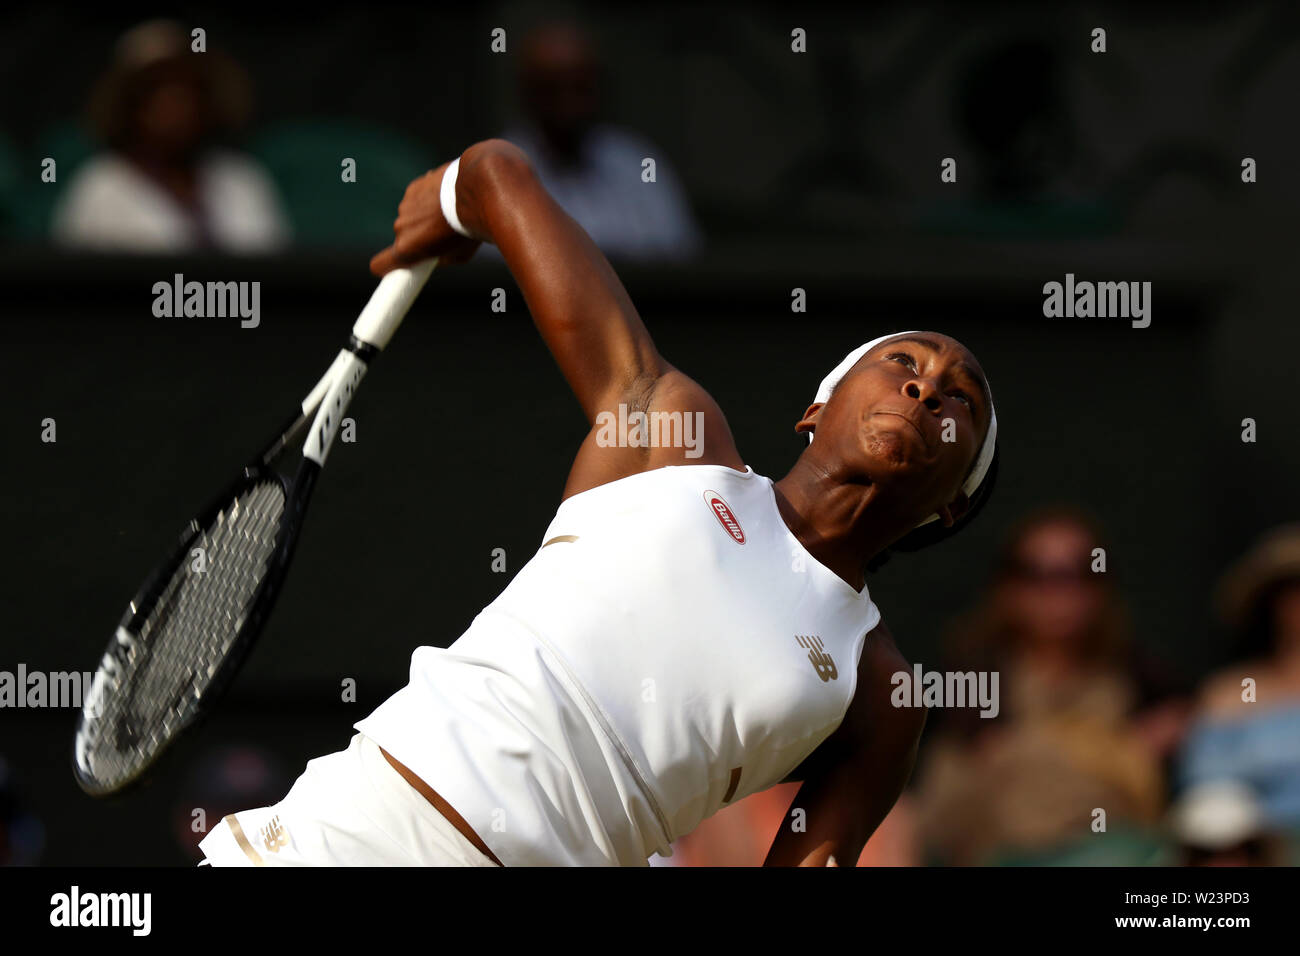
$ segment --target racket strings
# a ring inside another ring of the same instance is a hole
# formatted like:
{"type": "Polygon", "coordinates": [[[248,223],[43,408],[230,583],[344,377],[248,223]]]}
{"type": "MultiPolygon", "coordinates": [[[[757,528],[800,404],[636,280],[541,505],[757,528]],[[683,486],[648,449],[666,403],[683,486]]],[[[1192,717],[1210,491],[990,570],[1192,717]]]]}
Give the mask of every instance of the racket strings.
{"type": "MultiPolygon", "coordinates": [[[[277,494],[278,486],[262,486],[245,501],[237,500],[229,510],[218,517],[218,523],[204,532],[192,543],[190,567],[183,568],[173,580],[177,594],[173,606],[178,614],[169,620],[161,615],[154,621],[152,630],[158,632],[172,631],[179,636],[206,632],[215,637],[229,629],[233,637],[242,621],[242,616],[234,617],[235,613],[243,610],[263,575],[265,560],[257,560],[259,553],[268,555],[274,546],[276,527],[282,509],[277,494]]],[[[224,654],[225,646],[218,648],[224,654]]]]}
{"type": "Polygon", "coordinates": [[[285,508],[285,495],[278,481],[265,481],[246,488],[194,540],[141,626],[124,683],[132,692],[109,695],[100,719],[108,734],[101,738],[95,774],[101,778],[128,776],[151,758],[153,751],[193,716],[196,705],[240,631],[276,547],[280,520],[285,508]]]}
{"type": "Polygon", "coordinates": [[[175,595],[166,607],[175,614],[150,619],[140,633],[145,645],[156,649],[144,674],[141,692],[148,695],[146,699],[157,701],[185,675],[191,674],[205,687],[242,625],[248,605],[265,573],[267,560],[274,549],[284,499],[278,483],[265,483],[239,499],[193,542],[188,559],[169,584],[175,595]],[[159,655],[163,639],[186,652],[159,655]]]}

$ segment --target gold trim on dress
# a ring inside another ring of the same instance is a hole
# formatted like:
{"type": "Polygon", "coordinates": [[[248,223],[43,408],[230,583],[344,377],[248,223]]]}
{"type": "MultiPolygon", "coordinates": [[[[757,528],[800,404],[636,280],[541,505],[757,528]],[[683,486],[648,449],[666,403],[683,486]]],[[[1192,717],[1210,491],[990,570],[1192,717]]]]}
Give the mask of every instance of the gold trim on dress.
{"type": "Polygon", "coordinates": [[[222,820],[228,824],[237,843],[255,866],[265,866],[264,861],[251,844],[246,837],[239,822],[233,813],[222,820]]]}

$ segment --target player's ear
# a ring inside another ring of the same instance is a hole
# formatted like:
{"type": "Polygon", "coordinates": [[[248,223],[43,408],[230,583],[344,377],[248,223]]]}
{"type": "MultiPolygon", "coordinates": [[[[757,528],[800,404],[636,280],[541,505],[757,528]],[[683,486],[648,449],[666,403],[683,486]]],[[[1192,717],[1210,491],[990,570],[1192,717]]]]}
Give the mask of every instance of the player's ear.
{"type": "Polygon", "coordinates": [[[795,429],[795,433],[803,433],[815,431],[816,420],[821,409],[824,407],[825,403],[814,403],[807,408],[802,417],[796,424],[795,429]]]}
{"type": "Polygon", "coordinates": [[[952,502],[937,509],[937,513],[945,527],[951,527],[970,509],[971,501],[964,491],[958,491],[957,497],[952,502]]]}

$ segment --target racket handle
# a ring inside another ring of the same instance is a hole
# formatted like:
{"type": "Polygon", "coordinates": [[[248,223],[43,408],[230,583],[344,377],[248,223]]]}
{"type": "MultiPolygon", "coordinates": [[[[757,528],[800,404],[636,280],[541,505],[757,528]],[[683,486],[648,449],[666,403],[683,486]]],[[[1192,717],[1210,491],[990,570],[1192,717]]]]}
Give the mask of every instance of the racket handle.
{"type": "Polygon", "coordinates": [[[398,268],[384,275],[375,291],[354,325],[352,334],[361,341],[381,350],[385,347],[402,321],[438,262],[436,257],[407,268],[398,268]]]}

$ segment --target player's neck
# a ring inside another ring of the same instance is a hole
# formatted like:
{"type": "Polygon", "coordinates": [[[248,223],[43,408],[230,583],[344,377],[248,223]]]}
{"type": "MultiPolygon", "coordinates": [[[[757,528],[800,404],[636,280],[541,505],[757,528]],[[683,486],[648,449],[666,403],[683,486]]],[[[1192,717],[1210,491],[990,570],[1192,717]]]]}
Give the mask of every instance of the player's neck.
{"type": "Polygon", "coordinates": [[[773,484],[780,515],[792,533],[815,558],[860,592],[864,584],[864,563],[884,549],[904,531],[897,528],[898,521],[881,506],[878,486],[871,483],[843,482],[816,464],[801,459],[786,477],[773,484]]]}

